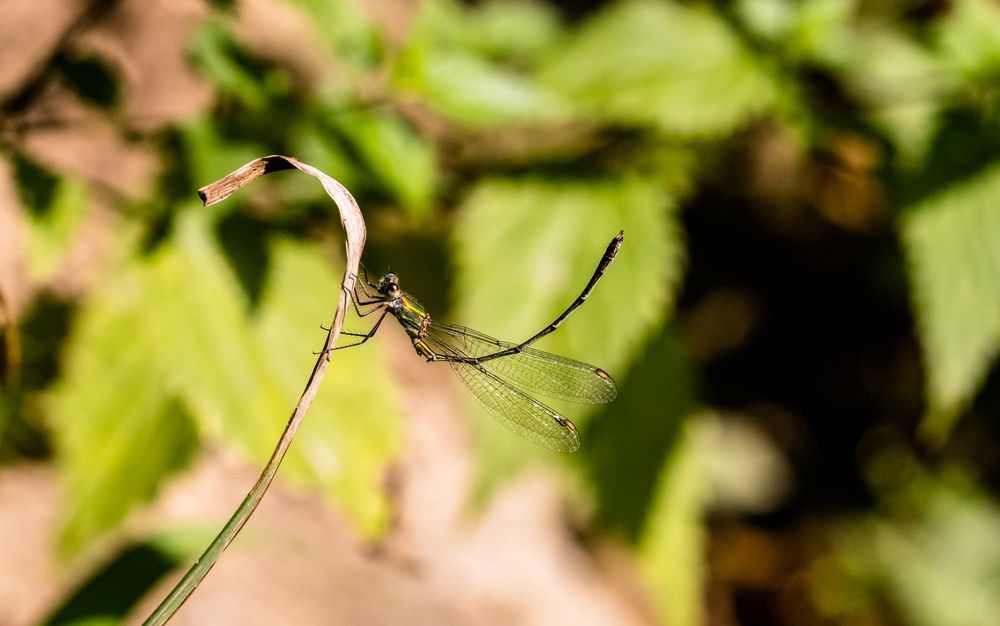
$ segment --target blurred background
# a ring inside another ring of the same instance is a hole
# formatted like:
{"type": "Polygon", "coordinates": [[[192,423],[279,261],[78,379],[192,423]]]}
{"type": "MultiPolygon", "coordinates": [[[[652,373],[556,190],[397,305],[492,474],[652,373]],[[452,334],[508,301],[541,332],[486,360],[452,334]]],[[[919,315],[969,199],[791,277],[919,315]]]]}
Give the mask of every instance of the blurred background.
{"type": "Polygon", "coordinates": [[[338,296],[343,246],[337,211],[314,179],[290,171],[266,177],[219,205],[203,209],[194,192],[260,155],[291,154],[337,178],[355,194],[369,223],[365,265],[376,275],[391,269],[434,316],[517,342],[539,331],[579,293],[614,233],[626,230],[623,251],[587,303],[539,348],[604,367],[618,380],[620,396],[605,408],[552,403],[580,426],[584,446],[574,455],[553,454],[515,436],[479,410],[445,365],[424,363],[395,323],[363,347],[336,354],[323,388],[260,510],[175,620],[180,624],[977,624],[1000,623],[1000,210],[1000,6],[987,0],[522,1],[394,0],[6,0],[0,35],[0,625],[139,623],[223,525],[263,466],[308,377],[338,296]]]}

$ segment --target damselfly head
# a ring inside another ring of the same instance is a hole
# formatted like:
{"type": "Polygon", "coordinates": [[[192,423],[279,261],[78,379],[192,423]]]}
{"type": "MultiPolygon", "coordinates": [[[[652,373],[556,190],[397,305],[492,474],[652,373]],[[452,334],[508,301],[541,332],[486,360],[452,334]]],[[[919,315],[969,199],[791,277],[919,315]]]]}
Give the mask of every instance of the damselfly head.
{"type": "Polygon", "coordinates": [[[389,272],[384,275],[377,288],[380,293],[391,298],[397,297],[399,293],[398,278],[396,274],[389,272]]]}

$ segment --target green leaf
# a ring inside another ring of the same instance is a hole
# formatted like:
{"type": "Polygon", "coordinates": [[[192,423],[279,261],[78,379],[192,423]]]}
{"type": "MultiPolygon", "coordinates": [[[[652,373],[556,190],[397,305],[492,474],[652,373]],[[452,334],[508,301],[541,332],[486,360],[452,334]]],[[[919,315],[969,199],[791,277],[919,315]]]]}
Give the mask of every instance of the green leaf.
{"type": "Polygon", "coordinates": [[[918,333],[923,349],[927,380],[928,415],[924,424],[925,433],[937,441],[947,436],[960,410],[965,407],[982,383],[1000,348],[1000,213],[996,209],[996,198],[1000,196],[1000,165],[994,165],[964,182],[956,184],[910,209],[901,222],[901,235],[907,260],[918,333]]]}
{"type": "Polygon", "coordinates": [[[740,0],[736,5],[736,10],[745,28],[759,39],[765,40],[781,57],[784,61],[796,64],[807,63],[826,65],[838,65],[853,53],[853,47],[864,43],[864,38],[856,36],[857,7],[855,2],[846,2],[842,0],[806,0],[799,2],[788,2],[784,0],[740,0]]]}
{"type": "MultiPolygon", "coordinates": [[[[802,5],[789,3],[782,0],[737,0],[734,5],[735,12],[747,29],[757,37],[765,39],[770,43],[780,42],[787,38],[794,23],[795,14],[794,9],[802,5]]],[[[812,4],[805,2],[801,4],[812,4]]],[[[848,6],[848,3],[841,3],[848,6]]]]}
{"type": "Polygon", "coordinates": [[[151,359],[161,338],[141,313],[155,306],[158,295],[149,288],[144,268],[135,266],[121,272],[84,303],[67,345],[63,375],[48,397],[59,467],[66,495],[66,523],[59,547],[66,553],[75,553],[102,532],[118,523],[136,504],[152,497],[163,478],[182,467],[196,447],[196,434],[191,419],[172,398],[151,359]]]}
{"type": "Polygon", "coordinates": [[[437,163],[433,145],[420,137],[401,120],[391,116],[362,111],[340,112],[333,121],[354,147],[361,159],[403,205],[414,219],[426,217],[435,194],[437,185],[437,163]]]}
{"type": "MultiPolygon", "coordinates": [[[[704,585],[706,581],[706,535],[704,519],[708,509],[740,513],[763,513],[773,510],[786,496],[791,480],[791,470],[772,442],[751,419],[704,413],[681,420],[673,413],[679,427],[671,447],[667,448],[666,461],[656,473],[657,484],[649,511],[637,543],[640,566],[662,622],[666,624],[696,625],[704,623],[704,585]]],[[[654,412],[645,414],[647,419],[654,419],[654,412]]]]}
{"type": "Polygon", "coordinates": [[[793,17],[790,32],[786,34],[787,39],[784,44],[794,56],[801,59],[831,62],[835,63],[846,55],[850,55],[853,45],[860,43],[851,28],[857,8],[854,2],[845,2],[841,0],[809,0],[801,3],[784,3],[793,9],[793,17]]]}
{"type": "Polygon", "coordinates": [[[630,0],[611,5],[588,22],[544,63],[539,74],[540,82],[599,119],[625,125],[654,126],[670,133],[688,136],[714,135],[730,131],[768,109],[776,97],[773,81],[754,57],[711,9],[698,5],[689,6],[649,0],[630,0]]]}
{"type": "Polygon", "coordinates": [[[328,44],[331,51],[341,61],[345,61],[352,66],[365,67],[375,62],[382,53],[383,44],[380,35],[372,25],[367,12],[358,0],[287,0],[288,3],[301,9],[314,27],[318,41],[328,44]]]}
{"type": "Polygon", "coordinates": [[[888,106],[900,106],[928,100],[934,101],[954,86],[954,78],[940,59],[918,41],[897,31],[890,30],[862,38],[857,38],[847,52],[841,52],[839,69],[849,87],[855,92],[871,101],[888,106]]]}
{"type": "MultiPolygon", "coordinates": [[[[321,347],[323,336],[317,326],[331,320],[338,296],[339,277],[329,267],[328,256],[319,249],[282,242],[273,246],[271,271],[265,284],[258,316],[248,319],[246,301],[198,210],[180,214],[176,228],[176,254],[164,259],[164,282],[157,287],[174,296],[169,306],[161,305],[172,341],[164,345],[164,364],[185,363],[170,374],[203,427],[243,446],[257,463],[267,459],[315,361],[312,350],[321,347]]],[[[317,398],[285,462],[286,475],[321,487],[371,536],[378,534],[388,520],[388,508],[379,485],[386,466],[396,447],[397,412],[385,367],[374,350],[355,350],[336,354],[329,378],[340,383],[317,398]]]]}
{"type": "Polygon", "coordinates": [[[922,157],[932,139],[936,126],[936,117],[943,99],[948,98],[955,85],[954,75],[941,60],[921,42],[896,30],[880,30],[866,36],[852,37],[849,45],[840,46],[837,52],[829,54],[828,61],[834,66],[851,93],[871,104],[867,113],[874,123],[890,136],[900,153],[899,158],[914,161],[922,157]]]}
{"type": "Polygon", "coordinates": [[[489,3],[475,7],[467,7],[453,0],[433,0],[423,4],[412,28],[407,46],[394,60],[392,67],[393,85],[405,96],[418,99],[449,119],[472,128],[488,128],[510,124],[536,124],[567,119],[571,108],[567,102],[541,87],[523,72],[543,50],[550,48],[558,42],[558,20],[553,10],[537,4],[521,3],[489,3]]]}
{"type": "Polygon", "coordinates": [[[630,540],[638,541],[657,493],[661,471],[669,455],[676,449],[685,419],[695,408],[695,378],[693,365],[686,356],[676,324],[668,324],[664,330],[648,344],[642,356],[633,365],[617,399],[597,415],[582,435],[586,444],[580,450],[597,497],[599,516],[602,524],[624,532],[630,540]]]}
{"type": "Polygon", "coordinates": [[[238,44],[227,26],[219,18],[206,21],[195,33],[189,47],[190,56],[201,71],[221,93],[230,95],[252,110],[261,110],[267,105],[268,96],[260,78],[241,63],[241,55],[238,44]]]}
{"type": "Polygon", "coordinates": [[[816,568],[814,596],[817,604],[832,623],[859,623],[854,617],[869,615],[888,601],[896,609],[897,622],[919,626],[957,626],[973,624],[992,624],[1000,622],[1000,596],[997,592],[996,572],[1000,570],[1000,508],[988,492],[967,477],[953,471],[942,476],[933,476],[918,470],[908,483],[882,500],[882,511],[856,520],[845,521],[837,535],[827,562],[816,568]]]}
{"type": "Polygon", "coordinates": [[[422,3],[413,31],[416,36],[428,39],[441,48],[468,52],[487,58],[522,66],[533,61],[542,53],[558,43],[561,30],[559,15],[553,6],[539,2],[523,1],[515,2],[492,0],[471,6],[452,0],[430,0],[422,3]]]}
{"type": "Polygon", "coordinates": [[[622,250],[586,304],[538,347],[572,356],[598,360],[612,367],[623,367],[654,330],[669,314],[682,271],[684,254],[674,200],[654,182],[636,178],[557,181],[528,177],[516,179],[491,179],[478,184],[461,207],[453,239],[458,272],[456,279],[456,317],[486,332],[515,340],[529,337],[549,323],[580,294],[613,236],[623,229],[625,234],[622,250]],[[622,306],[623,293],[629,295],[628,306],[622,306]]]}
{"type": "Polygon", "coordinates": [[[172,240],[156,255],[147,278],[156,293],[170,295],[160,298],[154,315],[160,331],[166,339],[157,346],[156,363],[165,384],[180,394],[207,435],[237,441],[251,451],[255,458],[265,458],[277,436],[282,416],[290,410],[295,398],[283,396],[275,381],[263,374],[263,358],[250,331],[246,297],[211,234],[209,222],[201,210],[192,207],[177,214],[172,240]]]}
{"type": "MultiPolygon", "coordinates": [[[[621,371],[670,312],[682,269],[684,255],[673,199],[655,182],[634,178],[557,182],[535,178],[491,180],[478,184],[461,208],[454,235],[455,259],[457,266],[455,320],[511,342],[526,339],[546,326],[575,299],[589,279],[612,237],[622,228],[626,236],[619,256],[585,304],[553,334],[536,344],[541,349],[599,365],[613,374],[621,371]]],[[[502,468],[515,469],[525,457],[539,451],[488,418],[473,422],[491,439],[481,450],[486,476],[496,478],[502,468]]],[[[583,408],[573,405],[565,409],[568,416],[582,424],[583,408]]]]}
{"type": "MultiPolygon", "coordinates": [[[[291,153],[296,155],[303,162],[308,163],[339,181],[348,189],[357,190],[361,185],[362,176],[361,166],[336,134],[329,132],[320,125],[307,120],[303,120],[292,126],[288,139],[291,153]]],[[[322,187],[315,185],[303,185],[298,177],[278,178],[274,183],[282,188],[282,196],[288,203],[312,202],[328,206],[329,200],[322,187]]]]}
{"type": "Polygon", "coordinates": [[[28,253],[30,270],[34,279],[39,282],[45,282],[58,270],[71,243],[84,219],[89,198],[88,188],[83,182],[64,177],[56,182],[50,204],[41,211],[30,216],[28,253]]]}
{"type": "Polygon", "coordinates": [[[659,484],[638,549],[641,570],[662,623],[674,626],[696,626],[704,623],[704,600],[706,532],[702,521],[706,497],[707,486],[703,470],[703,457],[691,432],[680,435],[659,476],[659,484]]]}
{"type": "Polygon", "coordinates": [[[392,72],[393,84],[405,95],[417,98],[450,119],[473,128],[486,128],[509,124],[535,124],[560,120],[568,116],[569,108],[565,101],[523,76],[471,54],[460,52],[436,51],[426,44],[415,43],[396,59],[392,72]]]}
{"type": "Polygon", "coordinates": [[[1000,9],[995,2],[987,0],[964,0],[956,3],[939,24],[938,42],[943,57],[971,83],[978,84],[991,88],[997,93],[997,84],[1000,79],[1000,9]]]}
{"type": "MultiPolygon", "coordinates": [[[[275,243],[258,313],[254,316],[215,239],[209,214],[199,207],[180,211],[171,237],[146,261],[134,262],[106,279],[84,305],[67,347],[66,376],[50,395],[60,464],[70,503],[63,545],[71,552],[122,520],[132,507],[152,497],[161,481],[181,467],[196,445],[196,433],[229,442],[245,450],[254,464],[266,461],[308,377],[323,339],[319,324],[329,322],[336,305],[339,281],[323,251],[311,245],[275,243]]],[[[320,394],[287,459],[285,475],[320,487],[372,537],[388,522],[388,508],[380,485],[387,465],[397,446],[397,407],[380,354],[372,349],[336,354],[325,392],[320,394]]]]}

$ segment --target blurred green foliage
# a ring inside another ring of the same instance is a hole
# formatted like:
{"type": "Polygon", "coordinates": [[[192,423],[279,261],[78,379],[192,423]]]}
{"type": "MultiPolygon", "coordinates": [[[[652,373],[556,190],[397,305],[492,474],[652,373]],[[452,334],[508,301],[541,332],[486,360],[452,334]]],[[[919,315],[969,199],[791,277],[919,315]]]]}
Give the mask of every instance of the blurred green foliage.
{"type": "MultiPolygon", "coordinates": [[[[926,412],[909,417],[913,449],[944,450],[990,379],[1000,347],[1000,10],[990,1],[865,3],[831,0],[683,3],[664,0],[612,0],[571,19],[556,3],[426,0],[397,37],[353,0],[287,0],[312,28],[327,67],[311,82],[241,37],[230,3],[219,3],[188,41],[187,57],[211,88],[214,103],[203,114],[141,137],[121,110],[130,93],[112,64],[62,53],[51,62],[51,77],[170,162],[140,198],[110,195],[116,221],[103,245],[114,251],[99,277],[68,298],[69,334],[47,345],[26,332],[23,343],[47,347],[53,368],[26,357],[22,380],[8,379],[0,407],[0,450],[7,459],[26,453],[25,428],[49,441],[67,494],[63,549],[74,555],[116,528],[209,443],[225,442],[259,463],[266,458],[307,374],[337,298],[336,215],[318,184],[293,176],[266,181],[212,210],[190,205],[194,190],[264,153],[290,153],[344,182],[369,216],[369,267],[394,263],[411,293],[444,306],[437,314],[505,338],[527,337],[553,318],[579,291],[612,235],[624,228],[626,245],[604,281],[574,318],[540,347],[599,364],[617,375],[623,393],[615,404],[591,415],[572,409],[587,438],[580,455],[566,461],[603,529],[630,541],[663,623],[695,625],[708,619],[703,593],[712,496],[711,456],[744,458],[706,445],[693,411],[708,400],[699,385],[706,368],[683,339],[684,324],[672,320],[689,265],[681,207],[696,206],[705,188],[748,185],[717,178],[754,169],[748,147],[762,131],[781,136],[805,170],[780,170],[776,176],[831,177],[844,195],[806,201],[838,229],[866,231],[878,210],[902,250],[924,374],[926,412]],[[880,200],[850,214],[856,181],[877,188],[880,200]],[[437,257],[406,250],[417,239],[446,251],[437,257]],[[429,267],[404,266],[421,257],[429,267]]],[[[992,623],[1000,619],[994,592],[997,567],[997,492],[962,459],[962,481],[903,454],[914,470],[886,489],[863,457],[875,504],[865,515],[843,515],[832,521],[839,545],[818,560],[811,591],[818,615],[924,624],[992,623]]],[[[392,514],[381,480],[398,454],[405,412],[378,342],[340,354],[284,467],[282,475],[318,487],[350,515],[367,537],[378,537],[392,514]]],[[[27,281],[52,293],[92,205],[110,201],[103,185],[34,158],[18,133],[4,134],[4,158],[12,162],[27,225],[27,281]]],[[[481,491],[533,463],[553,460],[481,415],[473,420],[481,491]]],[[[40,298],[21,324],[22,333],[44,314],[40,298]]]]}
{"type": "MultiPolygon", "coordinates": [[[[115,269],[115,279],[94,290],[79,316],[65,360],[63,376],[49,396],[60,463],[66,476],[70,523],[63,537],[66,548],[74,552],[122,518],[131,506],[150,497],[165,476],[179,469],[194,449],[199,435],[240,444],[258,461],[267,458],[281,429],[276,417],[290,411],[289,401],[300,388],[312,355],[287,349],[292,345],[309,345],[317,324],[337,306],[334,289],[302,298],[302,287],[338,283],[327,257],[315,247],[277,238],[271,244],[269,269],[261,300],[253,312],[212,236],[206,210],[188,207],[177,214],[174,233],[149,258],[115,269]],[[110,484],[117,485],[114,499],[103,495],[110,484]],[[95,440],[101,442],[99,456],[94,454],[95,440]]],[[[349,510],[368,533],[376,533],[385,524],[387,512],[379,487],[383,466],[394,453],[396,405],[381,383],[388,375],[376,351],[352,351],[336,364],[357,377],[338,376],[314,407],[316,418],[305,428],[309,438],[294,449],[285,466],[288,475],[322,486],[349,510]],[[355,419],[361,406],[367,418],[355,419]]]]}
{"type": "Polygon", "coordinates": [[[896,608],[902,621],[920,626],[992,623],[1000,618],[1000,596],[997,592],[996,569],[1000,556],[1000,511],[994,499],[987,497],[964,471],[952,467],[937,477],[918,471],[911,472],[905,481],[882,494],[883,509],[865,516],[846,526],[836,539],[836,548],[828,559],[817,566],[819,584],[814,587],[818,603],[832,617],[844,620],[864,619],[873,604],[886,601],[896,608]],[[884,594],[882,598],[872,597],[877,591],[884,594]]]}
{"type": "Polygon", "coordinates": [[[931,196],[910,210],[901,222],[901,233],[909,256],[915,308],[926,355],[930,412],[925,426],[936,440],[946,438],[961,408],[965,406],[982,383],[1000,347],[1000,310],[995,305],[1000,299],[1000,294],[994,293],[1000,283],[1000,213],[996,209],[996,198],[1000,196],[1000,166],[994,166],[931,196]]]}

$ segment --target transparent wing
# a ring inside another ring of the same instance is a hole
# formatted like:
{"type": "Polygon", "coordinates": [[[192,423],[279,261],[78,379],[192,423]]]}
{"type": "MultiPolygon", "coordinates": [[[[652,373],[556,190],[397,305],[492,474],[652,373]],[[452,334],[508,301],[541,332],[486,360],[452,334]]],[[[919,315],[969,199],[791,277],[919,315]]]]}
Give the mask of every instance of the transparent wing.
{"type": "MultiPolygon", "coordinates": [[[[497,420],[521,436],[543,447],[562,452],[575,452],[580,446],[579,436],[574,423],[497,376],[483,366],[452,360],[449,364],[469,391],[488,411],[497,420]]],[[[443,342],[429,334],[426,339],[431,348],[440,354],[461,357],[469,357],[469,353],[464,353],[452,344],[443,342]]]]}
{"type": "MultiPolygon", "coordinates": [[[[617,388],[612,378],[601,369],[589,364],[530,348],[526,348],[521,352],[480,363],[480,367],[490,374],[519,388],[550,397],[588,404],[601,404],[610,402],[617,396],[617,388]]],[[[460,326],[433,322],[427,330],[428,335],[468,357],[479,357],[513,347],[514,343],[498,340],[475,330],[460,326]]]]}

